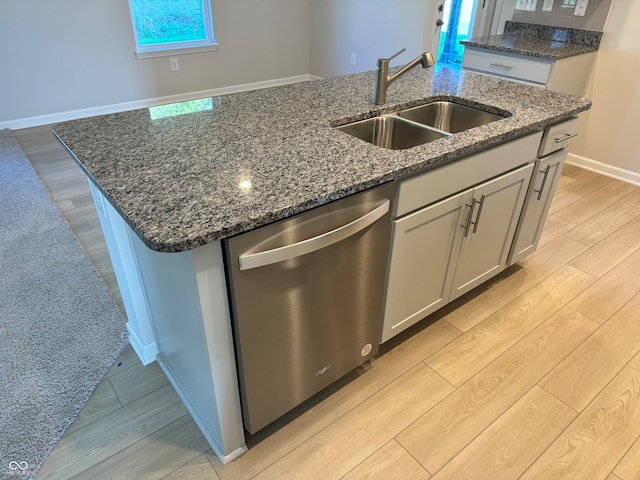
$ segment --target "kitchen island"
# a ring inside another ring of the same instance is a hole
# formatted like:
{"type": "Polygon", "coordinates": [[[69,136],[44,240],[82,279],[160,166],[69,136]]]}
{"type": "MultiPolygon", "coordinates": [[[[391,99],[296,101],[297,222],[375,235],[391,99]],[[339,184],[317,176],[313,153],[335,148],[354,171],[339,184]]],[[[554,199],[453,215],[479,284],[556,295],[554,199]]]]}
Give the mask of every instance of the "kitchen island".
{"type": "Polygon", "coordinates": [[[163,110],[145,109],[67,122],[54,126],[54,133],[88,175],[128,315],[132,344],[145,363],[157,358],[221,461],[227,463],[245,450],[224,265],[220,241],[385,183],[448,166],[479,152],[543,130],[547,126],[567,120],[591,107],[588,100],[466,72],[429,69],[414,70],[388,88],[387,105],[375,106],[371,103],[374,71],[359,74],[213,98],[200,104],[201,111],[167,117],[163,110]],[[469,105],[479,105],[506,118],[407,150],[384,150],[332,128],[338,125],[434,100],[452,100],[469,105]]]}

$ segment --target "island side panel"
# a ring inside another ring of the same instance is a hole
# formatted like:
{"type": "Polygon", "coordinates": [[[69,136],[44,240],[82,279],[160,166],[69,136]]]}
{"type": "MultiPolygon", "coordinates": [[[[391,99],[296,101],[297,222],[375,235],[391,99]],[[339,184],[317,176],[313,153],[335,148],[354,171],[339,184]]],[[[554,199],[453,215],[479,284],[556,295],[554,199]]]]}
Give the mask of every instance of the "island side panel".
{"type": "Polygon", "coordinates": [[[128,318],[127,326],[132,346],[144,365],[158,361],[221,462],[225,464],[246,452],[231,328],[225,276],[220,242],[214,242],[191,251],[176,253],[160,253],[148,249],[90,180],[90,186],[128,318]]]}
{"type": "Polygon", "coordinates": [[[159,352],[157,358],[158,362],[221,462],[225,464],[246,452],[238,386],[225,276],[220,242],[216,241],[193,250],[174,253],[164,253],[151,250],[136,236],[132,241],[151,314],[151,320],[159,352]]]}
{"type": "Polygon", "coordinates": [[[158,351],[151,323],[150,312],[142,281],[129,234],[130,229],[126,223],[96,187],[90,179],[89,184],[96,208],[103,233],[128,318],[127,327],[130,343],[144,366],[156,360],[158,351]]]}

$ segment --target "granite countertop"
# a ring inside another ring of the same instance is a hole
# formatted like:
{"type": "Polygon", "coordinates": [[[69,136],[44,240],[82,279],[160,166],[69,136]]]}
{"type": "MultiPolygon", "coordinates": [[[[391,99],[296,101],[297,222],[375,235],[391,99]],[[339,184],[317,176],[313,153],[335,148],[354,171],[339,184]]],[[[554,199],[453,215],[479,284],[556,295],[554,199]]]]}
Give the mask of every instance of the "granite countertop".
{"type": "Polygon", "coordinates": [[[590,108],[589,100],[486,76],[443,68],[416,69],[411,71],[389,87],[386,105],[378,107],[371,103],[375,71],[205,99],[205,111],[153,119],[154,109],[143,109],[64,122],[54,126],[54,133],[104,195],[149,248],[164,252],[184,251],[241,233],[386,182],[432,168],[566,119],[590,108]],[[507,118],[420,146],[404,150],[385,150],[337,130],[332,126],[436,99],[451,99],[471,105],[482,104],[490,111],[513,114],[507,118]]]}
{"type": "Polygon", "coordinates": [[[592,52],[598,49],[588,45],[577,44],[532,37],[528,37],[510,34],[503,34],[471,39],[467,41],[460,41],[466,46],[529,56],[547,59],[556,60],[567,58],[592,52]]]}
{"type": "Polygon", "coordinates": [[[524,23],[506,21],[503,34],[469,39],[470,40],[459,42],[466,46],[554,60],[567,58],[597,51],[602,37],[602,32],[524,23]]]}

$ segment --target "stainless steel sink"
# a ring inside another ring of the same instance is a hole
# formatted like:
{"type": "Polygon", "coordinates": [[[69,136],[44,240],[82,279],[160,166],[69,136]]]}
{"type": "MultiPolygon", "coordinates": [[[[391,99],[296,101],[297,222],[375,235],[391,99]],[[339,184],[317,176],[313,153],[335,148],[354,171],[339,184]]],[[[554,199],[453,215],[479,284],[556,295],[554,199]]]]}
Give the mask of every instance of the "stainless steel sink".
{"type": "Polygon", "coordinates": [[[437,101],[422,105],[336,127],[337,129],[380,147],[390,149],[407,149],[498,120],[505,118],[504,116],[449,101],[437,101]]]}
{"type": "Polygon", "coordinates": [[[384,115],[372,118],[336,127],[337,129],[373,144],[380,147],[390,149],[406,149],[432,141],[439,139],[447,135],[446,133],[433,130],[412,122],[405,121],[394,115],[384,115]]]}
{"type": "Polygon", "coordinates": [[[452,133],[456,133],[493,122],[504,118],[503,116],[491,113],[486,111],[452,102],[444,101],[439,101],[403,110],[397,112],[399,117],[410,120],[436,128],[440,130],[452,133]]]}

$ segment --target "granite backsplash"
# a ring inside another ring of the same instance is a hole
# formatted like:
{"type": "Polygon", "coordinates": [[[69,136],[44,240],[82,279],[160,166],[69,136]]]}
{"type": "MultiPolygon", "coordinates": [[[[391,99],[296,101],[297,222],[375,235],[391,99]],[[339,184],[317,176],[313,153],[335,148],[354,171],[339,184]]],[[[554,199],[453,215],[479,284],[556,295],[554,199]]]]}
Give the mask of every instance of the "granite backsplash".
{"type": "Polygon", "coordinates": [[[548,40],[583,45],[598,48],[603,34],[603,32],[577,29],[565,27],[560,27],[534,24],[510,21],[506,21],[503,35],[512,35],[532,37],[548,40]]]}

